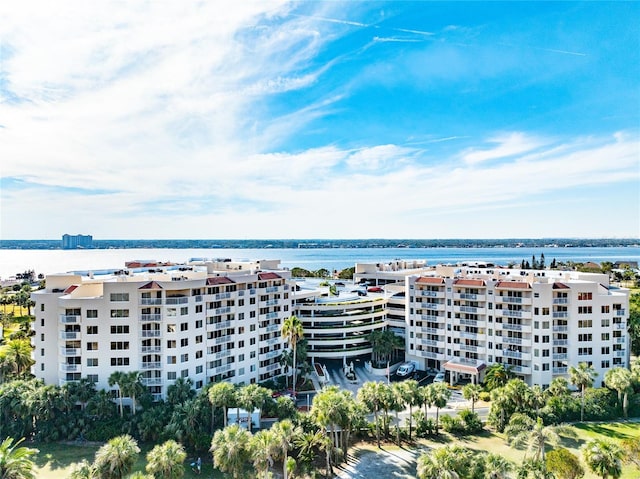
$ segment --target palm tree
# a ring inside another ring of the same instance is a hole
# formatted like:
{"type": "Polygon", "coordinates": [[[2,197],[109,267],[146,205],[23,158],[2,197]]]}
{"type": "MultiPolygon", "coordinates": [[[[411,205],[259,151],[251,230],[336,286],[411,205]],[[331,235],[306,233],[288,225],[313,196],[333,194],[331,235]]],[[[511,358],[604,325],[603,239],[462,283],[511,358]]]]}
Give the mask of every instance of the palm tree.
{"type": "Polygon", "coordinates": [[[324,388],[314,396],[311,412],[311,416],[315,421],[324,431],[329,433],[328,437],[332,440],[332,446],[323,445],[327,456],[328,469],[331,469],[331,455],[333,448],[339,448],[336,429],[338,424],[342,422],[342,416],[348,413],[349,404],[345,401],[346,397],[338,386],[330,386],[324,388]]]}
{"type": "Polygon", "coordinates": [[[110,387],[116,385],[118,386],[119,391],[118,395],[119,399],[119,407],[120,415],[122,418],[124,414],[123,399],[124,394],[122,390],[121,384],[124,379],[124,373],[121,371],[115,371],[108,377],[108,383],[110,387]]]}
{"type": "Polygon", "coordinates": [[[471,400],[472,409],[471,407],[472,412],[475,412],[475,403],[479,398],[480,392],[482,392],[482,387],[477,384],[468,384],[463,387],[462,391],[464,399],[471,400]]]}
{"type": "Polygon", "coordinates": [[[484,384],[487,390],[490,391],[497,388],[505,386],[508,382],[508,381],[514,377],[510,367],[502,363],[494,363],[486,369],[484,380],[484,384]]]}
{"type": "Polygon", "coordinates": [[[81,462],[73,464],[69,477],[69,479],[93,479],[95,476],[95,471],[93,465],[84,458],[81,462]]]}
{"type": "Polygon", "coordinates": [[[209,388],[208,395],[209,400],[214,407],[222,407],[224,416],[224,426],[226,429],[228,421],[227,412],[229,407],[233,407],[236,403],[237,399],[236,388],[231,383],[225,382],[218,382],[209,388]]]}
{"type": "Polygon", "coordinates": [[[546,391],[549,395],[554,396],[563,396],[569,394],[569,390],[568,386],[569,384],[566,378],[562,377],[553,378],[549,387],[546,391]]]}
{"type": "Polygon", "coordinates": [[[380,432],[378,415],[382,407],[382,399],[385,392],[384,390],[387,386],[379,380],[375,382],[367,382],[357,391],[357,398],[368,410],[368,411],[373,413],[376,427],[376,436],[378,449],[380,447],[380,432]]]}
{"type": "MultiPolygon", "coordinates": [[[[400,434],[400,421],[398,415],[399,411],[404,411],[407,405],[406,400],[404,394],[403,382],[396,382],[391,385],[391,391],[394,397],[395,406],[394,410],[395,414],[396,428],[396,442],[399,447],[401,443],[400,434]]],[[[410,440],[411,438],[411,414],[409,418],[410,424],[410,440]]]]}
{"type": "Polygon", "coordinates": [[[36,449],[24,447],[18,447],[25,439],[21,439],[14,443],[13,438],[7,437],[0,445],[0,478],[7,479],[35,479],[34,464],[31,457],[40,452],[36,449]]]}
{"type": "Polygon", "coordinates": [[[470,463],[470,455],[469,450],[460,446],[447,446],[438,448],[427,453],[423,453],[418,459],[417,468],[417,474],[419,479],[459,479],[465,476],[466,471],[470,463]]]}
{"type": "Polygon", "coordinates": [[[284,352],[280,355],[279,362],[280,366],[284,368],[285,372],[285,384],[288,389],[288,381],[289,369],[293,367],[294,361],[293,351],[287,349],[283,351],[284,352]]]}
{"type": "Polygon", "coordinates": [[[483,479],[509,479],[509,474],[513,469],[513,463],[499,454],[489,453],[484,456],[484,474],[483,479]]]}
{"type": "Polygon", "coordinates": [[[246,410],[249,416],[248,427],[250,433],[252,430],[252,414],[255,409],[262,409],[266,401],[271,398],[271,394],[269,390],[256,384],[250,384],[240,388],[237,393],[237,401],[239,406],[246,410]]]}
{"type": "Polygon", "coordinates": [[[136,398],[142,394],[145,390],[145,389],[141,382],[142,376],[140,372],[136,371],[130,372],[123,372],[120,377],[119,386],[121,394],[131,399],[131,406],[132,414],[136,414],[136,398]]]}
{"type": "Polygon", "coordinates": [[[584,461],[592,472],[603,479],[611,478],[616,479],[620,477],[622,473],[622,466],[623,450],[614,443],[603,439],[592,439],[581,448],[584,461]]]}
{"type": "Polygon", "coordinates": [[[31,366],[34,362],[31,357],[32,351],[32,347],[29,339],[15,339],[7,342],[5,348],[5,352],[7,359],[13,366],[13,368],[16,372],[16,377],[21,378],[25,376],[31,366]]]}
{"type": "Polygon", "coordinates": [[[507,438],[507,442],[514,447],[518,448],[526,445],[527,449],[527,455],[531,455],[533,461],[545,463],[545,447],[547,443],[556,444],[560,442],[559,434],[562,433],[576,437],[575,434],[569,426],[544,426],[541,418],[539,417],[535,420],[525,414],[519,413],[512,414],[509,424],[504,431],[507,438]]]}
{"type": "Polygon", "coordinates": [[[70,398],[73,402],[80,402],[82,410],[85,410],[88,402],[96,395],[96,387],[94,382],[90,381],[86,378],[82,378],[78,381],[74,381],[65,383],[64,388],[68,389],[70,398]]]}
{"type": "Polygon", "coordinates": [[[297,364],[297,344],[304,336],[304,329],[301,320],[294,315],[292,315],[283,321],[281,332],[282,337],[286,340],[293,350],[293,383],[292,388],[295,396],[297,373],[296,362],[297,364]]]}
{"type": "Polygon", "coordinates": [[[211,450],[213,454],[214,466],[222,471],[231,473],[234,478],[238,479],[241,475],[246,463],[249,461],[251,452],[250,443],[252,435],[248,431],[236,424],[234,424],[216,432],[211,442],[211,450]]]}
{"type": "Polygon", "coordinates": [[[584,419],[584,395],[586,387],[591,387],[597,375],[597,373],[593,367],[584,362],[580,362],[577,367],[571,366],[569,370],[571,383],[573,384],[581,390],[581,423],[584,419]]]}
{"type": "Polygon", "coordinates": [[[417,406],[421,404],[423,400],[418,382],[414,380],[407,380],[401,383],[394,383],[400,385],[400,394],[405,404],[409,405],[409,442],[412,438],[412,424],[413,406],[417,406]]]}
{"type": "Polygon", "coordinates": [[[273,458],[277,453],[278,446],[274,432],[270,429],[265,429],[257,432],[251,439],[250,444],[252,461],[259,477],[267,479],[269,468],[273,466],[273,458]]]}
{"type": "Polygon", "coordinates": [[[287,419],[274,423],[271,429],[275,437],[276,445],[278,451],[277,456],[283,458],[283,469],[284,479],[287,479],[288,475],[287,467],[288,457],[288,452],[293,446],[296,439],[301,433],[301,429],[295,427],[291,420],[287,419]]]}
{"type": "Polygon", "coordinates": [[[321,430],[313,432],[301,432],[294,440],[294,445],[298,450],[298,457],[305,467],[309,467],[313,462],[316,456],[316,449],[320,449],[322,442],[326,437],[321,430]]]}
{"type": "Polygon", "coordinates": [[[193,389],[193,381],[189,378],[178,377],[175,382],[167,387],[167,402],[172,405],[182,404],[192,399],[196,395],[193,389]]]}
{"type": "Polygon", "coordinates": [[[608,387],[617,391],[618,395],[618,403],[622,403],[623,413],[624,417],[628,418],[628,396],[629,392],[633,392],[632,386],[633,384],[633,376],[630,370],[620,367],[615,367],[605,372],[605,383],[608,387]]]}
{"type": "Polygon", "coordinates": [[[147,460],[146,471],[156,477],[161,477],[167,479],[178,479],[184,476],[184,462],[186,458],[186,453],[182,445],[173,440],[168,440],[162,444],[157,445],[146,455],[147,460]]]}
{"type": "Polygon", "coordinates": [[[568,450],[561,447],[559,447],[552,450],[547,454],[545,463],[548,471],[554,474],[557,479],[578,479],[584,477],[584,470],[580,463],[579,458],[568,450]]]}
{"type": "Polygon", "coordinates": [[[128,435],[123,435],[112,438],[96,452],[94,464],[97,479],[121,479],[129,473],[138,456],[140,450],[135,439],[128,435]]]}
{"type": "Polygon", "coordinates": [[[433,388],[433,404],[436,408],[436,432],[438,431],[439,425],[439,409],[446,406],[447,403],[451,396],[451,392],[445,383],[433,383],[426,387],[433,388]]]}

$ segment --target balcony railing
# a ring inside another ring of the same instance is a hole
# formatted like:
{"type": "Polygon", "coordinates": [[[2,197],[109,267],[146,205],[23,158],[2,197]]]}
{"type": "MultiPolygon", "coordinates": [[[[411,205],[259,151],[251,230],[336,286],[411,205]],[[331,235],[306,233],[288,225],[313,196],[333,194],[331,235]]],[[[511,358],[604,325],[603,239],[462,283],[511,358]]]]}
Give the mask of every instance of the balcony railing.
{"type": "Polygon", "coordinates": [[[271,287],[267,287],[265,290],[266,293],[271,293],[278,292],[279,288],[279,286],[269,286],[271,287]]]}
{"type": "Polygon", "coordinates": [[[81,318],[81,316],[77,315],[60,315],[60,323],[65,324],[75,324],[80,322],[81,318]]]}
{"type": "Polygon", "coordinates": [[[444,293],[435,291],[422,290],[420,293],[421,296],[426,297],[436,298],[445,296],[444,295],[444,293]]]}
{"type": "Polygon", "coordinates": [[[616,357],[625,357],[626,355],[626,351],[622,350],[618,350],[614,352],[616,357]]]}
{"type": "Polygon", "coordinates": [[[229,292],[222,292],[224,293],[219,293],[214,296],[215,300],[221,300],[228,299],[231,297],[231,293],[229,292]]]}
{"type": "Polygon", "coordinates": [[[523,331],[523,325],[519,324],[503,323],[502,324],[503,329],[507,330],[518,331],[523,331]]]}
{"type": "Polygon", "coordinates": [[[507,337],[502,337],[502,342],[508,344],[521,345],[523,344],[523,340],[521,338],[507,337]]]}
{"type": "Polygon", "coordinates": [[[556,325],[558,326],[553,326],[552,330],[554,331],[552,332],[567,332],[568,330],[568,326],[564,325],[556,325]]]}
{"type": "Polygon", "coordinates": [[[189,298],[187,297],[167,297],[165,301],[165,304],[170,305],[184,304],[188,304],[189,298]]]}
{"type": "Polygon", "coordinates": [[[80,339],[81,337],[81,332],[77,331],[79,332],[60,332],[60,339],[67,340],[80,339]]]}
{"type": "Polygon", "coordinates": [[[553,312],[553,318],[567,318],[568,316],[568,312],[553,312]]]}
{"type": "Polygon", "coordinates": [[[161,335],[161,331],[159,330],[143,330],[140,335],[144,338],[149,338],[160,337],[161,335]]]}
{"type": "Polygon", "coordinates": [[[60,354],[63,356],[79,356],[82,354],[80,348],[60,348],[60,354]]]}
{"type": "Polygon", "coordinates": [[[162,378],[141,378],[141,383],[145,386],[156,386],[164,384],[162,378]]]}
{"type": "Polygon", "coordinates": [[[282,353],[281,351],[275,350],[273,351],[271,351],[263,355],[264,359],[269,359],[277,357],[281,355],[282,353]]]}
{"type": "Polygon", "coordinates": [[[141,314],[140,316],[140,320],[143,321],[151,321],[158,322],[162,320],[162,315],[160,314],[141,314]]]}
{"type": "Polygon", "coordinates": [[[567,360],[568,358],[568,353],[557,353],[553,354],[553,360],[567,360]]]}
{"type": "Polygon", "coordinates": [[[569,303],[568,298],[553,298],[553,304],[567,304],[569,303]]]}
{"type": "Polygon", "coordinates": [[[159,362],[143,362],[141,366],[141,369],[145,370],[154,369],[161,369],[161,362],[157,361],[159,362]]]}
{"type": "Polygon", "coordinates": [[[215,344],[217,345],[225,343],[231,342],[234,336],[228,335],[226,336],[219,337],[215,339],[215,344]]]}
{"type": "Polygon", "coordinates": [[[79,364],[61,364],[60,367],[60,371],[65,372],[77,372],[81,371],[81,365],[79,364]]]}
{"type": "Polygon", "coordinates": [[[141,353],[157,353],[161,352],[161,346],[142,346],[141,349],[141,353]]]}
{"type": "Polygon", "coordinates": [[[230,328],[232,324],[233,323],[229,320],[225,321],[223,321],[215,323],[214,324],[214,330],[218,330],[230,328]]]}
{"type": "Polygon", "coordinates": [[[568,340],[566,339],[554,339],[552,344],[554,345],[552,346],[564,346],[568,345],[568,340]]]}
{"type": "Polygon", "coordinates": [[[517,310],[502,309],[502,314],[503,316],[521,318],[523,317],[523,311],[517,310]]]}
{"type": "Polygon", "coordinates": [[[522,297],[508,296],[499,296],[496,298],[496,302],[511,303],[517,304],[521,304],[523,303],[523,299],[522,297]]]}
{"type": "Polygon", "coordinates": [[[229,349],[225,350],[215,353],[215,358],[218,359],[222,359],[231,355],[231,350],[227,350],[229,349]]]}
{"type": "Polygon", "coordinates": [[[443,354],[433,352],[431,351],[418,350],[414,353],[418,356],[427,358],[432,359],[438,359],[443,354]]]}
{"type": "Polygon", "coordinates": [[[555,374],[566,374],[568,371],[568,367],[555,367],[552,369],[552,373],[555,374]]]}
{"type": "Polygon", "coordinates": [[[227,306],[228,307],[223,307],[215,309],[214,312],[215,315],[219,315],[229,313],[231,312],[231,308],[227,306]]]}
{"type": "Polygon", "coordinates": [[[141,298],[140,300],[140,304],[143,305],[161,305],[162,303],[162,298],[141,298]]]}

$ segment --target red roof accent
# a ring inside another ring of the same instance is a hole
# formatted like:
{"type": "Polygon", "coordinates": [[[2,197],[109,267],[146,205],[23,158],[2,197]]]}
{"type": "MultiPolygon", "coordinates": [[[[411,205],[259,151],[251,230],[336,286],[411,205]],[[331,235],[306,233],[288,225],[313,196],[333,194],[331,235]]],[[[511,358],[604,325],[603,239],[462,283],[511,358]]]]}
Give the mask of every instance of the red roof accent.
{"type": "Polygon", "coordinates": [[[139,287],[140,290],[145,289],[163,289],[161,285],[157,282],[155,281],[151,281],[139,287]]]}
{"type": "Polygon", "coordinates": [[[554,282],[552,288],[553,289],[570,289],[570,287],[563,283],[559,282],[554,282]]]}
{"type": "Polygon", "coordinates": [[[416,283],[433,284],[444,284],[444,278],[432,277],[421,277],[416,280],[416,283]]]}
{"type": "Polygon", "coordinates": [[[531,289],[531,285],[529,283],[518,281],[500,281],[496,284],[496,288],[520,289],[531,289]]]}
{"type": "Polygon", "coordinates": [[[206,284],[209,285],[217,285],[235,283],[234,281],[229,278],[225,276],[217,276],[215,277],[211,277],[207,278],[206,284]]]}
{"type": "Polygon", "coordinates": [[[71,285],[66,289],[64,290],[64,294],[69,294],[75,290],[79,287],[76,285],[71,285]]]}
{"type": "Polygon", "coordinates": [[[457,279],[453,281],[455,285],[472,286],[485,286],[485,284],[484,280],[464,279],[457,279]]]}
{"type": "Polygon", "coordinates": [[[263,280],[279,279],[282,277],[276,273],[270,272],[268,273],[259,273],[258,275],[258,279],[263,280]]]}

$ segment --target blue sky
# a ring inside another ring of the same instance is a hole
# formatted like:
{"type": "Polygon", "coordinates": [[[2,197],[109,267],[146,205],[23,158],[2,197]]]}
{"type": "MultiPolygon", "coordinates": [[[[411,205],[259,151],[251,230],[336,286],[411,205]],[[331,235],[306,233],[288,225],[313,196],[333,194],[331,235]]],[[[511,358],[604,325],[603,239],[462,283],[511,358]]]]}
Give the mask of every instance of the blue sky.
{"type": "Polygon", "coordinates": [[[482,238],[525,237],[640,237],[640,2],[167,2],[53,2],[25,1],[0,4],[0,237],[7,239],[57,238],[65,233],[93,234],[95,238],[482,238]]]}

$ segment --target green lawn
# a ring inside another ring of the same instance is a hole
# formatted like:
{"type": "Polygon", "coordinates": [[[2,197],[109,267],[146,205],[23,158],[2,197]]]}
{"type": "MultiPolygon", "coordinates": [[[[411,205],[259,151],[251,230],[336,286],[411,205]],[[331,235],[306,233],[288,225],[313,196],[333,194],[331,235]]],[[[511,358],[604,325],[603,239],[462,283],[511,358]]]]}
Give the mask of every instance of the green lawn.
{"type": "MultiPolygon", "coordinates": [[[[37,477],[57,479],[64,479],[68,477],[72,464],[86,459],[91,463],[99,446],[91,446],[54,443],[56,444],[35,444],[28,447],[37,447],[40,451],[36,458],[37,477]]],[[[580,448],[586,441],[598,437],[602,437],[617,441],[628,438],[640,438],[640,422],[615,422],[613,423],[588,423],[576,425],[577,439],[563,438],[562,446],[567,448],[580,457],[580,448]]],[[[463,446],[480,451],[490,451],[501,455],[517,463],[521,462],[525,451],[514,449],[507,445],[502,435],[486,431],[482,435],[459,439],[443,434],[436,440],[420,440],[421,444],[431,447],[438,447],[458,441],[463,446]]],[[[223,479],[225,476],[217,470],[213,470],[211,463],[211,455],[203,456],[203,469],[201,477],[195,474],[190,469],[189,464],[194,458],[189,458],[185,464],[185,478],[192,478],[223,479]]],[[[134,471],[143,471],[146,464],[145,455],[154,446],[150,445],[141,445],[141,453],[134,467],[134,471]]],[[[640,472],[632,467],[625,464],[621,479],[638,479],[640,472]]],[[[596,475],[586,472],[584,479],[598,479],[596,475]]]]}
{"type": "MultiPolygon", "coordinates": [[[[47,443],[45,444],[28,444],[27,447],[35,447],[40,451],[35,459],[36,469],[36,478],[66,479],[69,475],[73,464],[85,459],[92,463],[99,446],[56,443],[47,443]]],[[[194,478],[223,479],[224,475],[217,470],[213,470],[211,462],[211,455],[203,456],[202,475],[195,474],[188,465],[194,459],[189,457],[185,464],[185,478],[190,479],[194,478]]],[[[144,471],[146,464],[146,455],[154,445],[140,445],[141,452],[132,471],[144,471]]]]}

